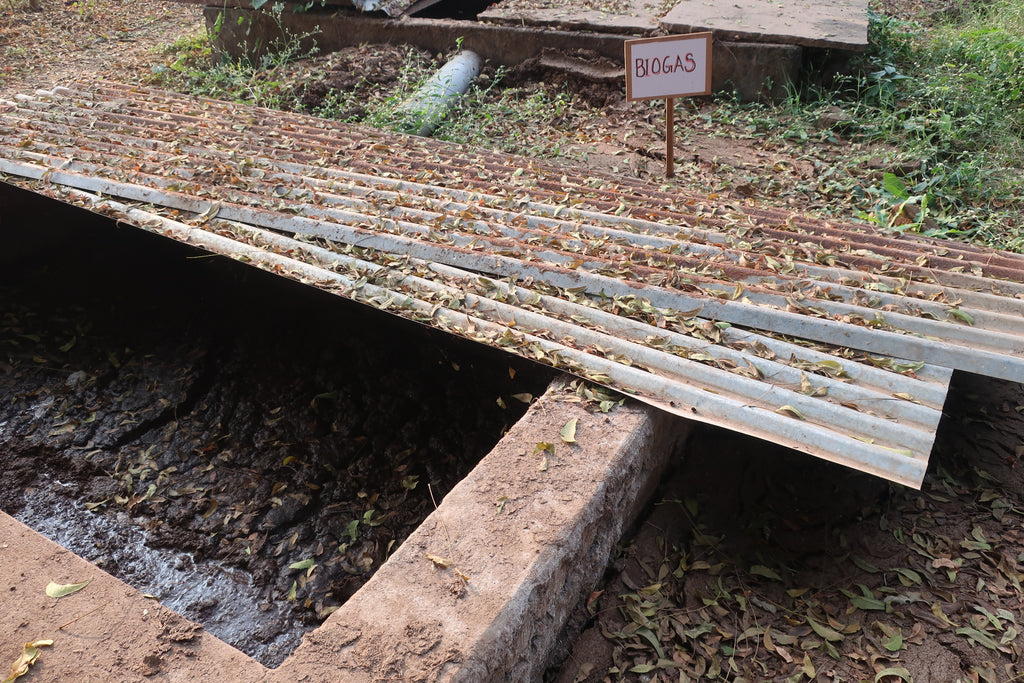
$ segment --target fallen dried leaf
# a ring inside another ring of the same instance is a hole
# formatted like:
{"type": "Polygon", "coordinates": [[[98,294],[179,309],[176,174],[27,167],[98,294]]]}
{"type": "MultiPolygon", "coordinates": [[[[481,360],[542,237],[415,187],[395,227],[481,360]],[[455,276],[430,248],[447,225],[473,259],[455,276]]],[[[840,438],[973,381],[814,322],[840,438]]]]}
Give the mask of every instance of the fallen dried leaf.
{"type": "Polygon", "coordinates": [[[829,642],[838,642],[844,640],[844,636],[837,631],[829,627],[819,623],[809,616],[807,616],[807,622],[815,633],[829,642]]]}
{"type": "Polygon", "coordinates": [[[37,661],[41,653],[39,648],[53,645],[53,640],[45,639],[24,644],[22,653],[12,665],[10,675],[1,683],[10,683],[28,672],[30,666],[37,661]]]}
{"type": "Polygon", "coordinates": [[[68,584],[58,584],[54,582],[50,582],[45,589],[46,595],[53,598],[61,598],[77,592],[81,590],[91,583],[91,578],[83,582],[68,584]]]}
{"type": "Polygon", "coordinates": [[[898,574],[900,582],[905,586],[918,585],[922,584],[922,577],[916,571],[904,568],[895,568],[894,571],[898,574]]]}
{"type": "Polygon", "coordinates": [[[971,644],[978,643],[991,650],[998,650],[999,646],[991,637],[975,628],[968,627],[956,628],[956,633],[965,636],[971,644]]]}
{"type": "Polygon", "coordinates": [[[812,661],[811,660],[809,654],[805,653],[802,666],[800,670],[805,675],[810,679],[814,679],[816,675],[816,671],[812,661]]]}
{"type": "Polygon", "coordinates": [[[909,671],[902,667],[890,667],[882,670],[877,673],[874,679],[874,683],[880,683],[884,677],[896,677],[909,683],[912,683],[913,679],[909,671]]]}
{"type": "Polygon", "coordinates": [[[931,605],[931,610],[934,615],[942,621],[952,627],[956,627],[956,624],[947,617],[943,611],[940,603],[936,602],[931,605]]]}
{"type": "Polygon", "coordinates": [[[881,570],[876,566],[866,560],[855,555],[851,556],[852,562],[859,568],[864,571],[872,574],[879,573],[881,570]]]}
{"type": "Polygon", "coordinates": [[[560,436],[563,442],[568,443],[576,443],[576,438],[575,438],[578,420],[577,418],[572,418],[566,423],[560,431],[560,436]]]}
{"type": "Polygon", "coordinates": [[[884,648],[891,652],[897,652],[903,648],[904,639],[900,628],[890,626],[881,622],[876,621],[874,625],[884,634],[885,638],[881,641],[884,648]]]}
{"type": "Polygon", "coordinates": [[[751,574],[760,576],[777,581],[782,581],[782,579],[778,574],[778,573],[771,569],[762,565],[753,565],[750,569],[751,574]]]}
{"type": "Polygon", "coordinates": [[[439,556],[427,553],[426,556],[435,566],[442,568],[448,568],[452,566],[453,562],[452,560],[439,556]]]}
{"type": "Polygon", "coordinates": [[[846,589],[840,589],[841,592],[849,598],[852,605],[859,609],[867,611],[885,611],[886,607],[883,601],[875,597],[872,591],[863,584],[857,584],[862,594],[858,595],[846,589]]]}

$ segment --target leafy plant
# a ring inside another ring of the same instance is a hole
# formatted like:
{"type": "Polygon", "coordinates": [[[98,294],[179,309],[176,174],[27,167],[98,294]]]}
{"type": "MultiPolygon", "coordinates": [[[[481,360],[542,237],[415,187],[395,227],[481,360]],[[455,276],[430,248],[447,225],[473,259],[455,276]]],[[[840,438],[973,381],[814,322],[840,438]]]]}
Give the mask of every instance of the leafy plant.
{"type": "MultiPolygon", "coordinates": [[[[285,67],[296,60],[313,56],[318,50],[314,47],[305,47],[306,42],[317,32],[296,35],[282,28],[281,33],[284,37],[265,47],[258,45],[247,46],[245,52],[257,56],[228,61],[213,50],[211,37],[205,36],[193,37],[177,41],[168,48],[168,52],[176,57],[169,67],[158,74],[155,80],[162,85],[168,85],[192,93],[215,98],[249,102],[262,106],[288,110],[297,108],[297,98],[292,87],[282,76],[285,67]]],[[[212,33],[215,37],[222,30],[224,14],[220,14],[215,22],[212,33]]],[[[281,6],[276,2],[271,11],[280,20],[281,6]]]]}
{"type": "Polygon", "coordinates": [[[1020,67],[1024,46],[1020,3],[1003,1],[965,11],[957,21],[926,30],[920,24],[870,14],[871,44],[859,74],[840,80],[832,89],[808,86],[792,91],[788,103],[774,111],[774,117],[788,122],[784,135],[788,144],[815,145],[824,142],[835,129],[815,123],[825,109],[838,109],[843,113],[842,134],[853,141],[890,150],[883,166],[864,167],[870,157],[826,161],[811,149],[820,176],[816,194],[837,211],[853,209],[853,214],[885,227],[935,236],[964,238],[1008,249],[1022,248],[1017,207],[1024,196],[1024,71],[1020,67]]]}
{"type": "Polygon", "coordinates": [[[878,107],[891,107],[895,105],[897,95],[899,91],[899,82],[910,78],[899,72],[896,66],[887,63],[879,70],[869,73],[866,78],[866,86],[861,93],[864,101],[878,107]]]}

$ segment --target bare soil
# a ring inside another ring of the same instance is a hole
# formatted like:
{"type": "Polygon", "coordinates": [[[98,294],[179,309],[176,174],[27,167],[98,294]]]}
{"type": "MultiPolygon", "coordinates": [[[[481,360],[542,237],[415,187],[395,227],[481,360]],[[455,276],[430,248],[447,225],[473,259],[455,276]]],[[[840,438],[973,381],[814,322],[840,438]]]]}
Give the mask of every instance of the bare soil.
{"type": "MultiPolygon", "coordinates": [[[[45,270],[18,275],[32,286],[5,290],[0,381],[21,386],[3,409],[19,435],[0,483],[2,505],[16,509],[22,492],[47,475],[67,478],[71,496],[149,516],[155,540],[242,565],[260,576],[269,596],[285,600],[296,582],[295,601],[313,624],[356,587],[354,576],[373,570],[430,505],[424,484],[449,487],[515,413],[506,361],[467,361],[439,341],[397,348],[377,324],[353,313],[346,323],[311,320],[303,308],[264,320],[268,290],[253,286],[211,303],[211,289],[194,283],[171,296],[164,290],[127,294],[115,278],[72,300],[45,270]],[[300,585],[288,565],[319,555],[348,543],[329,570],[300,585]],[[388,359],[371,374],[348,376],[382,351],[388,359]],[[23,411],[52,399],[36,420],[23,411]],[[455,413],[436,413],[437,399],[455,413]]],[[[617,554],[602,584],[576,612],[547,678],[560,683],[603,681],[1011,681],[1023,677],[1024,484],[1020,472],[1024,443],[1024,392],[1020,386],[957,375],[923,492],[906,490],[751,439],[699,427],[683,462],[617,554]]],[[[152,48],[201,29],[194,9],[150,0],[66,5],[44,0],[41,14],[16,1],[0,9],[0,96],[90,74],[130,81],[147,79],[171,59],[152,48]]],[[[694,101],[682,111],[679,182],[710,194],[820,209],[814,154],[876,160],[850,173],[882,173],[887,152],[846,141],[838,129],[811,152],[766,141],[741,123],[717,121],[713,102],[694,101]]],[[[585,123],[558,113],[535,123],[537,137],[560,142],[573,164],[657,178],[664,161],[661,111],[633,106],[605,88],[601,116],[585,123]]],[[[305,66],[310,109],[330,91],[389,83],[405,55],[399,48],[323,56],[305,66]],[[368,83],[353,82],[356,64],[368,83]]],[[[933,18],[955,12],[959,2],[883,0],[875,8],[892,16],[933,18]]],[[[553,87],[551,77],[523,71],[518,86],[553,87]]]]}
{"type": "Polygon", "coordinates": [[[186,38],[205,30],[199,6],[156,0],[39,0],[42,11],[31,11],[27,0],[9,0],[0,6],[0,96],[7,96],[16,92],[51,86],[82,76],[103,76],[134,82],[149,75],[153,67],[164,64],[166,57],[159,51],[180,38],[186,38]]]}
{"type": "Polygon", "coordinates": [[[365,102],[378,88],[390,86],[398,81],[403,67],[407,62],[412,52],[418,53],[424,61],[429,61],[430,54],[405,45],[380,44],[368,49],[356,47],[344,49],[315,60],[304,60],[293,67],[305,71],[303,79],[298,79],[294,92],[305,111],[314,113],[330,105],[332,94],[339,92],[352,93],[351,106],[334,110],[334,116],[344,120],[359,120],[366,116],[365,102]]]}

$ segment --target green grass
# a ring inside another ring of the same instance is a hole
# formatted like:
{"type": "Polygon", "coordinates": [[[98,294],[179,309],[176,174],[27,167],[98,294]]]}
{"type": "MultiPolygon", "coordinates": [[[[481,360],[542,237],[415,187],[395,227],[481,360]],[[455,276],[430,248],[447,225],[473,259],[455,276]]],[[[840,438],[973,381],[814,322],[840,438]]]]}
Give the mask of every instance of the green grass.
{"type": "MultiPolygon", "coordinates": [[[[253,59],[221,60],[215,54],[209,34],[179,39],[164,51],[175,58],[168,67],[153,78],[155,84],[192,94],[225,100],[250,103],[269,108],[292,110],[298,108],[298,97],[290,79],[286,77],[287,66],[296,60],[313,56],[317,50],[303,49],[303,42],[309,35],[291,35],[259,51],[259,56],[253,59]]],[[[219,30],[222,14],[214,28],[215,33],[219,30]]]]}
{"type": "Polygon", "coordinates": [[[917,169],[903,178],[885,177],[882,196],[902,202],[915,201],[938,225],[934,233],[956,235],[1019,250],[1022,245],[1018,231],[1000,229],[1014,218],[1009,210],[1022,199],[1021,171],[1024,167],[1024,42],[1024,11],[1019,3],[1003,0],[974,10],[954,24],[942,25],[922,40],[914,27],[879,18],[875,22],[875,49],[871,56],[878,68],[862,79],[858,112],[860,136],[899,147],[905,159],[914,161],[917,169]]]}
{"type": "Polygon", "coordinates": [[[588,112],[578,107],[570,94],[542,89],[503,88],[504,71],[500,70],[484,85],[474,84],[446,122],[436,132],[434,137],[459,143],[496,148],[505,152],[529,156],[557,157],[562,155],[565,141],[563,130],[573,128],[572,121],[587,116],[588,112]]]}
{"type": "MultiPolygon", "coordinates": [[[[929,29],[914,23],[873,15],[871,19],[871,47],[859,76],[851,77],[829,92],[809,88],[790,97],[790,118],[807,129],[807,123],[828,106],[838,106],[846,115],[841,134],[874,150],[886,150],[888,171],[869,183],[850,183],[845,188],[858,216],[893,229],[920,232],[932,236],[955,237],[1020,251],[1024,243],[1020,234],[1024,162],[1024,5],[1003,0],[968,11],[953,22],[929,29]]],[[[865,160],[852,157],[851,166],[865,160]]]]}

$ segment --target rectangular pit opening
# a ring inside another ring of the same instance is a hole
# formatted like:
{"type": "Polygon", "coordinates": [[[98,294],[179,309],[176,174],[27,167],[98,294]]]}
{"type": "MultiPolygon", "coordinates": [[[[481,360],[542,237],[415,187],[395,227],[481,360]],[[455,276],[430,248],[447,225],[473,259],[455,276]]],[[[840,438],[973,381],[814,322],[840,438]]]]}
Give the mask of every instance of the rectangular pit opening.
{"type": "Polygon", "coordinates": [[[512,394],[541,394],[552,373],[504,354],[453,339],[225,259],[5,186],[0,273],[0,396],[0,444],[7,465],[0,479],[0,508],[148,594],[269,667],[279,665],[301,638],[353,594],[433,509],[429,488],[438,502],[478,462],[527,407],[512,394]]]}

